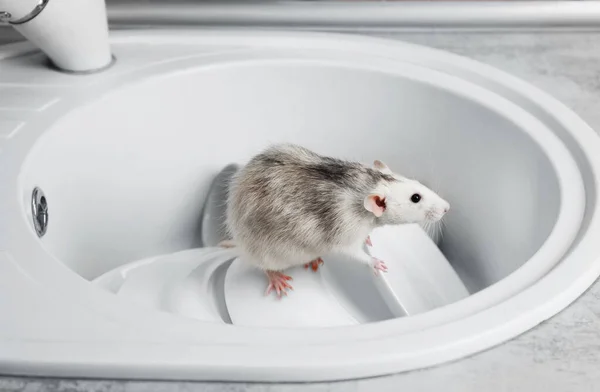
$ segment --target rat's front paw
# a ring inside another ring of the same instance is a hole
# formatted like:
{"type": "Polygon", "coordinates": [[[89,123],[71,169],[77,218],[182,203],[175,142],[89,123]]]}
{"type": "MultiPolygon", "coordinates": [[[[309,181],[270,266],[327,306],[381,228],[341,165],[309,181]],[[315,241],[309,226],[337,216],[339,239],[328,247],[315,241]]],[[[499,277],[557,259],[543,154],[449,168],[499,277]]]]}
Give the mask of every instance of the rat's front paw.
{"type": "Polygon", "coordinates": [[[378,271],[387,272],[387,266],[384,261],[380,260],[376,258],[372,258],[372,265],[375,271],[374,272],[376,275],[380,272],[378,271]]]}
{"type": "Polygon", "coordinates": [[[304,265],[304,268],[307,269],[310,267],[311,268],[313,272],[317,272],[319,266],[324,264],[324,262],[321,257],[319,257],[304,265]]]}

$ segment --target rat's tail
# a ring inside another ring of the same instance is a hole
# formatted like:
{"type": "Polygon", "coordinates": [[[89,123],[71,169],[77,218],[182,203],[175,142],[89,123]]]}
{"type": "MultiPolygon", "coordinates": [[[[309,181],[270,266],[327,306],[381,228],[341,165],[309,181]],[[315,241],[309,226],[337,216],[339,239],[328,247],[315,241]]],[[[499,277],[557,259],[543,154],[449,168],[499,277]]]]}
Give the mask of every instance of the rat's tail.
{"type": "Polygon", "coordinates": [[[223,248],[229,249],[231,248],[235,248],[236,246],[235,242],[232,240],[223,240],[216,246],[223,248]]]}

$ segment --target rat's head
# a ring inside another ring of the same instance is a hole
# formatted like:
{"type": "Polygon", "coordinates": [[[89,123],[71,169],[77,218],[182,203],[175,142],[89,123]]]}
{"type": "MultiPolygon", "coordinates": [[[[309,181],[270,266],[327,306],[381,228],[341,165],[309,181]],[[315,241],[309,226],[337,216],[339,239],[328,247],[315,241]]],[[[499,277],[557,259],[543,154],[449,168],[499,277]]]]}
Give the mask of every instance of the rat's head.
{"type": "Polygon", "coordinates": [[[397,224],[431,222],[439,221],[450,208],[449,203],[427,187],[417,181],[394,174],[382,161],[374,161],[374,168],[384,174],[389,178],[381,181],[378,185],[364,200],[364,207],[376,216],[381,224],[397,224]]]}

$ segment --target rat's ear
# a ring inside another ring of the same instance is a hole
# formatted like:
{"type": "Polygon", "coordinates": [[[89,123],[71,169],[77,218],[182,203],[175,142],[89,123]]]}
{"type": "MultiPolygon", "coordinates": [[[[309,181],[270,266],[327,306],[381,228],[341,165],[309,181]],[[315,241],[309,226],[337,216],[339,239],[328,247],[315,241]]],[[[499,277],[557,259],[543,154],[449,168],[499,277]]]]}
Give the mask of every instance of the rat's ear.
{"type": "Polygon", "coordinates": [[[364,205],[365,209],[373,213],[377,217],[381,217],[386,208],[386,201],[385,197],[381,194],[371,194],[364,198],[364,205]]]}
{"type": "Polygon", "coordinates": [[[386,164],[379,160],[375,160],[373,164],[374,168],[379,171],[385,174],[389,174],[389,175],[393,174],[386,164]]]}

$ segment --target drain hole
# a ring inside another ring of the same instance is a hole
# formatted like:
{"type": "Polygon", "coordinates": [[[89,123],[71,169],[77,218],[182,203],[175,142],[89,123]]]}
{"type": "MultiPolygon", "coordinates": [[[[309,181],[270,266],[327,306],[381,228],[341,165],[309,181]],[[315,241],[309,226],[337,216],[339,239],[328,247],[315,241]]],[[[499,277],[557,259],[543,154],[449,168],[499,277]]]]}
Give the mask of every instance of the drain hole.
{"type": "Polygon", "coordinates": [[[31,204],[32,212],[32,217],[35,230],[37,234],[40,238],[44,236],[47,230],[48,224],[48,205],[47,200],[43,192],[40,188],[37,187],[33,189],[32,196],[31,204]]]}

